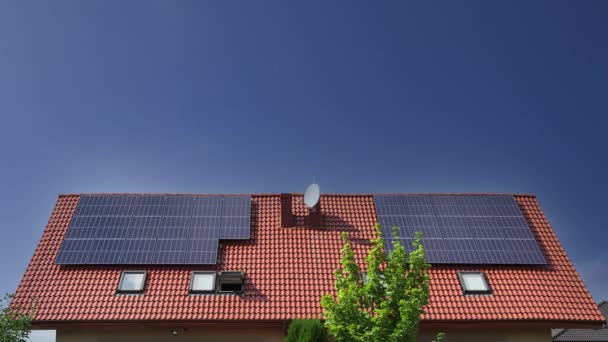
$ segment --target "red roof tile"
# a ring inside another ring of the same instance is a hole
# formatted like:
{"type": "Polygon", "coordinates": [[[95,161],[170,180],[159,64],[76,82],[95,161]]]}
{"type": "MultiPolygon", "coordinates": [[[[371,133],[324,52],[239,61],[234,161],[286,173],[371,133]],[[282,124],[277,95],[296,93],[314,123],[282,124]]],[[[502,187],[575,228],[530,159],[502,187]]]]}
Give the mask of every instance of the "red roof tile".
{"type": "MultiPolygon", "coordinates": [[[[254,195],[252,238],[248,241],[221,243],[218,265],[211,266],[158,266],[136,267],[149,271],[148,285],[144,296],[115,295],[121,271],[129,266],[57,266],[54,261],[80,195],[61,195],[34,255],[17,290],[14,304],[24,304],[37,297],[36,322],[95,321],[216,320],[281,320],[310,317],[321,317],[320,296],[333,291],[333,273],[338,265],[342,243],[339,232],[349,230],[358,259],[362,265],[370,246],[362,242],[373,237],[373,227],[377,221],[372,195],[323,195],[320,201],[325,222],[324,229],[307,229],[302,218],[306,211],[298,195],[293,197],[293,210],[299,215],[294,229],[280,228],[280,195],[254,195]],[[188,296],[188,288],[191,270],[243,270],[246,275],[245,295],[241,296],[213,295],[188,296]]],[[[487,265],[468,267],[457,265],[434,265],[431,270],[431,298],[423,318],[426,322],[468,321],[494,322],[499,321],[524,321],[601,322],[603,318],[550,226],[534,196],[516,194],[516,199],[529,223],[549,264],[542,266],[487,265]],[[493,296],[463,296],[456,272],[464,270],[483,270],[492,286],[493,296]]]]}

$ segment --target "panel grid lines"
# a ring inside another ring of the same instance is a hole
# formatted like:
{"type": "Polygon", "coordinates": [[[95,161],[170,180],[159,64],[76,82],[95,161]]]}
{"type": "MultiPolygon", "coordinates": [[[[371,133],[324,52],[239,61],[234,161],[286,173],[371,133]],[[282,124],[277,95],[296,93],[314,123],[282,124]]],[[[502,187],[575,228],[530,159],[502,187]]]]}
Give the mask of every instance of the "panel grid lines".
{"type": "Polygon", "coordinates": [[[393,247],[391,242],[396,239],[391,234],[393,227],[397,227],[400,234],[397,240],[404,243],[404,247],[410,252],[413,248],[411,244],[416,232],[423,232],[422,244],[424,245],[428,263],[481,264],[546,264],[545,259],[514,197],[501,196],[398,195],[380,195],[374,197],[379,222],[388,253],[393,247]]]}
{"type": "Polygon", "coordinates": [[[219,239],[250,239],[251,201],[250,196],[188,196],[154,195],[137,196],[125,195],[82,195],[56,258],[56,264],[215,264],[217,259],[219,239]]]}

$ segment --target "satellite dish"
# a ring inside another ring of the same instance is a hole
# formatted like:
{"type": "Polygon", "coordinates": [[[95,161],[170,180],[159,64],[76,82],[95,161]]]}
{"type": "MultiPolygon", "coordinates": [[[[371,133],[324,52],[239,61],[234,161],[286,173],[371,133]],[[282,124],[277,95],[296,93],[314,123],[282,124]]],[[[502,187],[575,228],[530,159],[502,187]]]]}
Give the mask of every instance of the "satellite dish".
{"type": "Polygon", "coordinates": [[[320,186],[314,183],[310,185],[309,185],[304,194],[304,202],[307,207],[311,209],[315,208],[319,202],[320,198],[320,186]]]}

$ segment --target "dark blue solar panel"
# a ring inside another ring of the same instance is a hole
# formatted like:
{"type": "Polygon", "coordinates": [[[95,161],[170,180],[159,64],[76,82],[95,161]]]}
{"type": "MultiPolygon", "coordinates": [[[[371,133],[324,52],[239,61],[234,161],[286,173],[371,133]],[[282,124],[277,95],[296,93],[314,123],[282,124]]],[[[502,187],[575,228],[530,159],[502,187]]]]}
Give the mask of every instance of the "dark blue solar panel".
{"type": "Polygon", "coordinates": [[[156,239],[129,239],[125,241],[119,264],[150,264],[154,253],[156,243],[156,239]]]}
{"type": "Polygon", "coordinates": [[[465,215],[464,214],[459,206],[453,205],[435,205],[433,208],[434,214],[438,216],[457,217],[462,217],[465,215]]]}
{"type": "MultiPolygon", "coordinates": [[[[441,230],[437,227],[421,226],[411,225],[406,232],[408,237],[415,237],[416,232],[421,232],[425,238],[429,239],[441,239],[442,237],[441,230]],[[419,228],[414,228],[417,227],[419,228]]],[[[401,236],[405,236],[407,235],[403,235],[403,230],[400,229],[401,235],[401,236]]]]}
{"type": "Polygon", "coordinates": [[[113,216],[122,216],[127,217],[131,216],[133,207],[131,206],[111,205],[113,206],[107,206],[104,211],[104,215],[113,216]]]}
{"type": "Polygon", "coordinates": [[[250,216],[223,216],[221,220],[221,239],[250,239],[250,216]]]}
{"type": "Polygon", "coordinates": [[[429,206],[425,205],[424,206],[412,205],[406,205],[405,208],[405,214],[409,216],[434,216],[435,214],[433,208],[433,206],[429,206]]]}
{"type": "Polygon", "coordinates": [[[250,197],[246,196],[226,196],[224,199],[220,224],[220,239],[250,239],[250,229],[251,207],[250,197]]]}
{"type": "Polygon", "coordinates": [[[134,216],[130,218],[128,227],[134,229],[138,228],[147,229],[157,229],[160,224],[161,216],[134,216]]]}
{"type": "Polygon", "coordinates": [[[389,251],[393,248],[390,242],[396,239],[392,236],[393,227],[398,227],[399,236],[397,240],[403,242],[407,250],[412,250],[411,242],[416,232],[422,232],[427,261],[431,263],[492,264],[546,264],[545,259],[518,205],[512,196],[455,196],[433,195],[381,195],[373,196],[382,233],[389,251]]]}
{"type": "Polygon", "coordinates": [[[83,264],[87,262],[88,255],[91,249],[91,246],[94,240],[88,239],[65,239],[62,243],[57,259],[62,261],[62,263],[67,264],[83,264]]]}
{"type": "Polygon", "coordinates": [[[403,205],[402,196],[394,195],[384,195],[382,196],[376,196],[375,201],[376,205],[381,206],[399,206],[403,205]]]}
{"type": "Polygon", "coordinates": [[[220,226],[221,218],[220,216],[193,216],[190,222],[190,227],[194,229],[214,229],[219,230],[220,226]]]}
{"type": "Polygon", "coordinates": [[[128,230],[124,227],[115,227],[113,228],[99,228],[95,230],[95,239],[123,239],[127,238],[127,234],[128,230]]]}
{"type": "Polygon", "coordinates": [[[129,240],[152,239],[151,240],[157,239],[159,233],[158,229],[140,228],[129,228],[126,233],[126,239],[129,240]]]}
{"type": "Polygon", "coordinates": [[[191,217],[192,206],[167,206],[162,208],[162,216],[165,217],[191,217]]]}
{"type": "Polygon", "coordinates": [[[408,223],[411,228],[416,228],[416,229],[420,228],[429,227],[434,228],[438,230],[439,225],[435,217],[436,216],[407,216],[408,223]]]}
{"type": "Polygon", "coordinates": [[[66,239],[95,239],[97,233],[96,229],[88,228],[69,228],[66,234],[66,239]]]}
{"type": "Polygon", "coordinates": [[[217,217],[221,217],[222,211],[223,197],[217,196],[200,196],[202,197],[197,197],[194,201],[192,212],[192,216],[202,216],[206,217],[208,216],[217,217]]]}
{"type": "Polygon", "coordinates": [[[87,262],[89,264],[102,264],[106,263],[113,264],[119,262],[121,253],[124,248],[125,240],[123,239],[96,239],[92,244],[91,249],[88,255],[87,262]]]}
{"type": "MultiPolygon", "coordinates": [[[[135,265],[144,264],[151,264],[152,256],[154,251],[144,250],[137,250],[135,249],[127,251],[126,250],[122,252],[119,264],[131,264],[135,265]]],[[[128,243],[126,249],[133,247],[128,247],[128,243]]]]}
{"type": "Polygon", "coordinates": [[[138,217],[146,217],[155,216],[159,217],[163,215],[162,214],[163,206],[155,205],[137,205],[132,207],[132,215],[138,217]]]}
{"type": "Polygon", "coordinates": [[[187,249],[185,253],[184,264],[213,264],[217,263],[217,252],[219,247],[219,243],[217,239],[211,240],[190,240],[188,243],[187,249]]]}
{"type": "Polygon", "coordinates": [[[385,206],[376,206],[377,211],[379,215],[386,216],[401,216],[406,214],[403,211],[403,207],[401,206],[391,205],[387,205],[385,206]]]}
{"type": "Polygon", "coordinates": [[[189,229],[187,228],[165,227],[161,227],[163,228],[159,228],[158,239],[188,239],[189,231],[189,229]]]}
{"type": "Polygon", "coordinates": [[[79,202],[56,259],[57,264],[216,264],[218,249],[219,239],[250,239],[251,198],[247,196],[176,196],[164,195],[120,196],[102,195],[100,196],[81,196],[79,202]]]}
{"type": "Polygon", "coordinates": [[[182,264],[184,261],[185,253],[188,241],[187,239],[157,239],[156,244],[155,253],[151,263],[156,264],[182,264]]]}

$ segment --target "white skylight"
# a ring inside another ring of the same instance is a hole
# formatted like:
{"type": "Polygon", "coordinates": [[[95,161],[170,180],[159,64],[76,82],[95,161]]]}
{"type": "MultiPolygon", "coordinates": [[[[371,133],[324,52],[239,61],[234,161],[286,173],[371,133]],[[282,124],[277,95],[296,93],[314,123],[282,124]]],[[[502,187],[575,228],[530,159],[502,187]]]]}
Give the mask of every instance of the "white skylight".
{"type": "Polygon", "coordinates": [[[118,292],[129,293],[138,293],[143,292],[145,284],[146,275],[146,271],[124,271],[121,276],[119,285],[118,292]]]}
{"type": "Polygon", "coordinates": [[[489,285],[483,273],[481,272],[459,272],[458,274],[461,284],[465,294],[487,294],[491,293],[489,285]]]}
{"type": "Polygon", "coordinates": [[[214,292],[215,290],[216,276],[216,272],[193,272],[191,283],[190,292],[214,292]]]}

